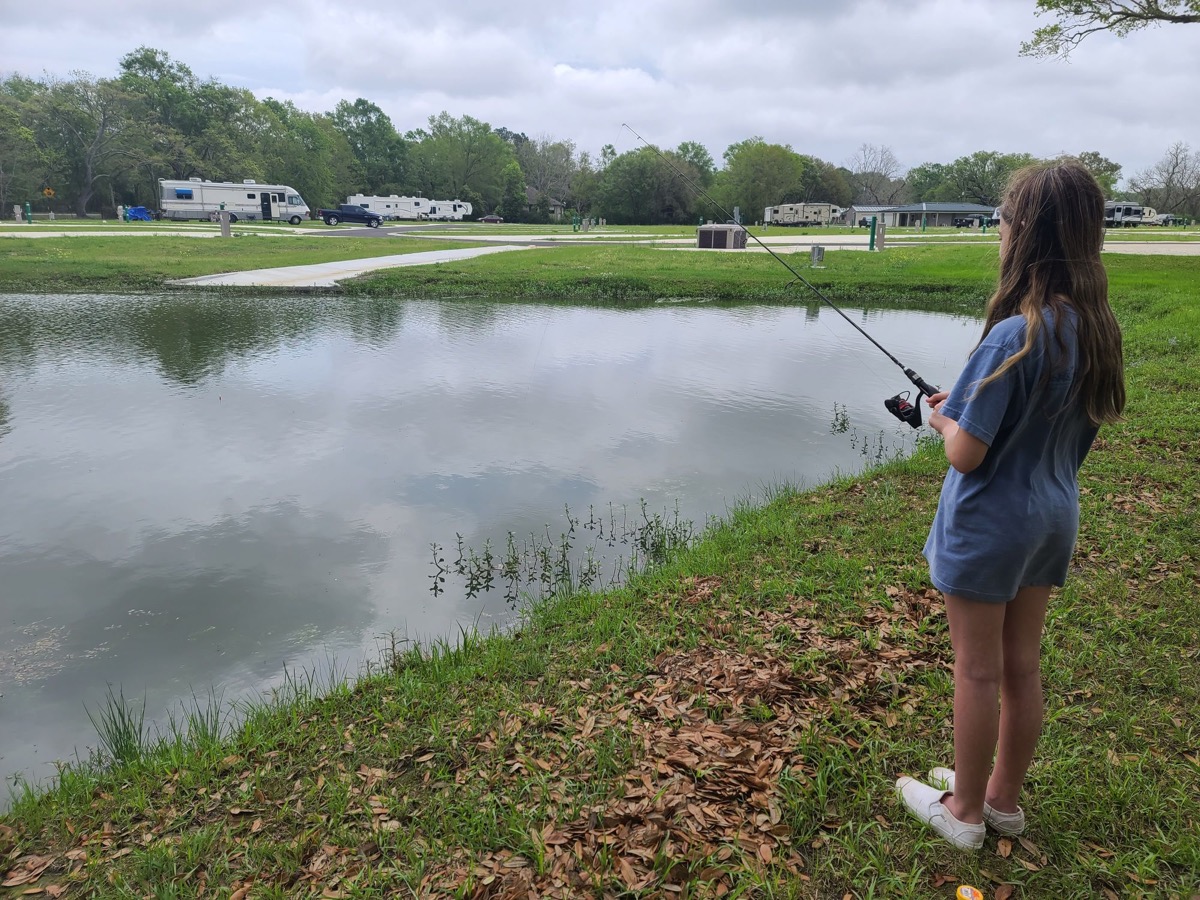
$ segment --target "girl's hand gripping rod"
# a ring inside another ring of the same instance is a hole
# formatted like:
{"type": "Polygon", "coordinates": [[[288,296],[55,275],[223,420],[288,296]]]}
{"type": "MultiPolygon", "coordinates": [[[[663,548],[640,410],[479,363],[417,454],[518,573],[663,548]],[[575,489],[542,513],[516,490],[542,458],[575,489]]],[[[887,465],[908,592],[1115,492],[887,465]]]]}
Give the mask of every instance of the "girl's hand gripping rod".
{"type": "MultiPolygon", "coordinates": [[[[810,282],[759,238],[738,222],[739,227],[790,272],[796,280],[808,287],[816,296],[836,312],[900,368],[917,389],[917,396],[910,401],[910,391],[904,391],[884,401],[885,407],[894,415],[914,428],[920,427],[922,423],[919,403],[922,396],[933,396],[939,390],[925,381],[910,368],[905,367],[900,361],[849,317],[810,282]]],[[[718,203],[701,187],[688,177],[657,148],[650,144],[629,125],[622,123],[634,136],[653,152],[686,183],[724,215],[728,221],[734,221],[734,217],[718,203]]]]}

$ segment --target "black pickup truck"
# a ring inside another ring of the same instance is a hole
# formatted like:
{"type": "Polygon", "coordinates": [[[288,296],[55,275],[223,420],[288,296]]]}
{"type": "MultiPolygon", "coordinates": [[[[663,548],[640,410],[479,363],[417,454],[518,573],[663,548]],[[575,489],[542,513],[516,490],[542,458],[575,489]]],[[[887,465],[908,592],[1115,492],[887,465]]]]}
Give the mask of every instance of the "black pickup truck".
{"type": "Polygon", "coordinates": [[[382,216],[359,206],[347,204],[343,204],[334,209],[317,209],[317,216],[323,220],[327,226],[335,226],[343,222],[350,223],[365,224],[373,228],[378,228],[383,220],[382,216]]]}

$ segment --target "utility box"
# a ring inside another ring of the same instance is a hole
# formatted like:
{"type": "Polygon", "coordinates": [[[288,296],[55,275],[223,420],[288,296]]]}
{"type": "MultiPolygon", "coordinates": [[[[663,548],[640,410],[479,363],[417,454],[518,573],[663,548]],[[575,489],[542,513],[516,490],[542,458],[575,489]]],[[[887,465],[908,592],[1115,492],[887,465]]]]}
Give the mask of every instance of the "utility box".
{"type": "Polygon", "coordinates": [[[697,247],[703,249],[746,249],[746,230],[738,224],[708,224],[699,226],[697,234],[697,247]]]}

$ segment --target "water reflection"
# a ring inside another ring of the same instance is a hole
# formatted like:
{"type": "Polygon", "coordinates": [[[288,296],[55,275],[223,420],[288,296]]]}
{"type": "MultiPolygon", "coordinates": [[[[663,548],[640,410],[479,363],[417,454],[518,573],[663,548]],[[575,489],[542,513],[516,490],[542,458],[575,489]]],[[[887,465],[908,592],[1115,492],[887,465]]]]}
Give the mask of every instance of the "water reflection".
{"type": "MultiPolygon", "coordinates": [[[[881,400],[904,386],[903,376],[836,315],[815,307],[665,305],[625,309],[313,297],[247,298],[174,295],[162,297],[0,297],[0,773],[46,774],[51,761],[94,739],[81,704],[98,702],[108,682],[123,685],[127,696],[147,691],[150,716],[214,683],[230,697],[268,685],[286,665],[311,665],[334,653],[348,666],[375,652],[379,634],[395,629],[416,637],[445,637],[461,624],[504,621],[511,613],[500,597],[429,596],[430,543],[503,546],[504,536],[562,528],[564,503],[580,516],[591,506],[674,508],[698,524],[777,481],[812,481],[861,466],[862,457],[829,428],[835,403],[846,406],[852,426],[903,448],[913,435],[884,411],[881,400]]],[[[914,313],[850,312],[932,382],[950,382],[979,329],[973,320],[914,313]]]]}

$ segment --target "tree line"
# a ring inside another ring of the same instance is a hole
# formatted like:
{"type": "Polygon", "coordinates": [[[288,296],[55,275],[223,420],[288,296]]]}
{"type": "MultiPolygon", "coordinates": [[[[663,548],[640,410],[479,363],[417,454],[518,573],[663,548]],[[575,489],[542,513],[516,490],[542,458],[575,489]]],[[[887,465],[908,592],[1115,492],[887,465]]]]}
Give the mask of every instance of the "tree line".
{"type": "MultiPolygon", "coordinates": [[[[159,179],[253,180],[291,185],[314,207],[334,205],[353,193],[414,195],[471,202],[477,214],[497,213],[510,221],[546,222],[555,202],[578,215],[602,217],[614,224],[690,224],[738,207],[745,221],[757,221],[767,206],[799,202],[890,205],[927,201],[962,201],[996,206],[1010,173],[1035,157],[981,150],[949,162],[926,162],[905,171],[889,147],[865,144],[841,165],[754,136],[726,147],[719,165],[703,143],[687,140],[672,150],[644,147],[619,154],[610,143],[595,157],[565,139],[529,136],[467,116],[431,115],[425,125],[401,133],[378,105],[362,97],[320,114],[301,110],[289,101],[256,98],[248,90],[198,78],[189,67],[160,50],[143,46],[121,58],[118,76],[100,79],[81,72],[35,79],[15,74],[0,81],[0,212],[25,201],[81,216],[113,210],[118,204],[158,207],[159,179]]],[[[1200,154],[1181,141],[1154,166],[1129,178],[1125,192],[1115,190],[1123,167],[1093,150],[1077,154],[1111,197],[1137,200],[1164,212],[1200,216],[1200,154]]]]}

